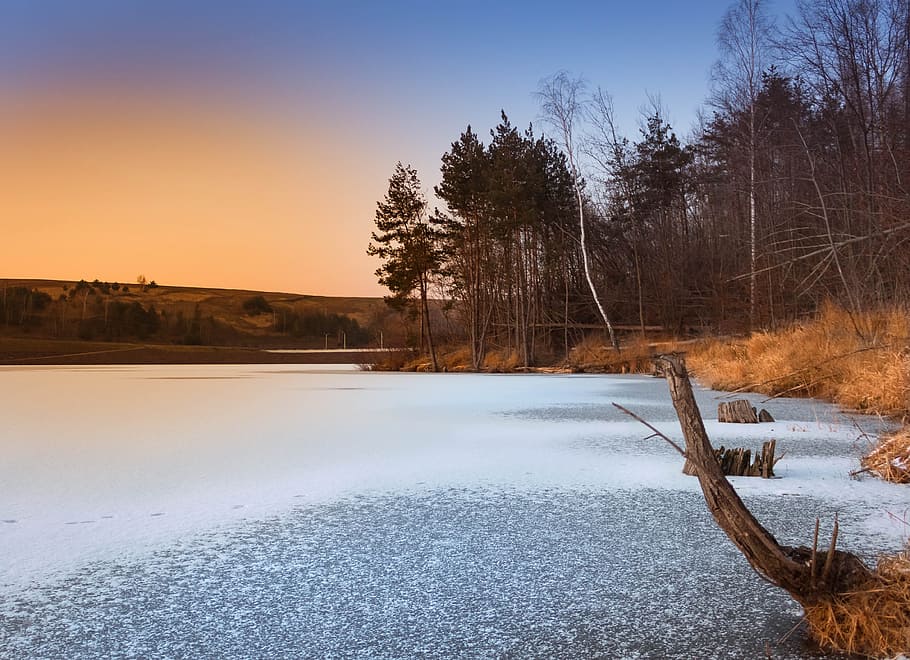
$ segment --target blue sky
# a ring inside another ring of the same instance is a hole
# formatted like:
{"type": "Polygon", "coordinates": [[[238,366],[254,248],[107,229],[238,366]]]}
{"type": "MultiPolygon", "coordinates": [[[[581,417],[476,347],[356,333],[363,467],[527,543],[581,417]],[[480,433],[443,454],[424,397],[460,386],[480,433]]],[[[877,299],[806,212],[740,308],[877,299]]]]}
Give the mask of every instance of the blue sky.
{"type": "MultiPolygon", "coordinates": [[[[398,159],[415,165],[429,191],[438,178],[439,158],[469,122],[483,139],[505,109],[516,126],[539,123],[534,93],[541,79],[563,69],[612,94],[620,128],[635,139],[641,110],[650,95],[659,95],[678,134],[687,135],[708,92],[710,68],[717,56],[715,31],[728,4],[727,0],[626,2],[321,2],[270,0],[231,2],[107,0],[4,0],[0,6],[0,102],[22,101],[50,90],[87,88],[160,100],[179,98],[214,112],[253,108],[266,124],[273,118],[292,139],[302,138],[304,156],[319,159],[359,202],[338,210],[337,217],[319,218],[345,229],[338,248],[363,257],[356,262],[360,292],[376,293],[371,271],[376,267],[362,255],[376,204],[398,159]]],[[[340,289],[310,280],[273,283],[275,287],[319,293],[340,289]]],[[[792,0],[768,4],[769,14],[792,9],[792,0]]]]}

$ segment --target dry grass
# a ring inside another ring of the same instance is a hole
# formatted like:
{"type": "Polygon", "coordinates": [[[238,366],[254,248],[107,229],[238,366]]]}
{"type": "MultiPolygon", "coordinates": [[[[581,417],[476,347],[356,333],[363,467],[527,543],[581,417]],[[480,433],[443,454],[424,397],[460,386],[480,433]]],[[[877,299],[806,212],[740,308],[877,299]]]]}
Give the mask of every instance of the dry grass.
{"type": "Polygon", "coordinates": [[[490,351],[485,355],[483,363],[483,369],[494,373],[501,372],[511,372],[521,365],[521,360],[517,351],[500,350],[498,351],[490,351]]]}
{"type": "Polygon", "coordinates": [[[651,373],[654,369],[653,359],[658,353],[674,351],[678,344],[674,340],[658,341],[637,337],[624,342],[618,354],[599,334],[588,336],[572,348],[567,363],[571,368],[583,371],[599,371],[613,373],[651,373]]]}
{"type": "Polygon", "coordinates": [[[384,354],[381,359],[373,363],[367,363],[361,364],[361,369],[369,371],[402,371],[407,370],[406,366],[412,362],[414,358],[414,352],[406,350],[400,350],[396,351],[389,351],[384,354]]]}
{"type": "Polygon", "coordinates": [[[691,351],[687,359],[692,370],[705,385],[725,390],[748,389],[771,395],[811,396],[834,401],[850,409],[902,418],[910,414],[910,316],[906,310],[896,309],[865,313],[857,319],[834,305],[826,305],[815,319],[773,332],[758,332],[736,343],[720,341],[707,342],[691,351]]]}
{"type": "Polygon", "coordinates": [[[874,473],[886,480],[896,483],[905,484],[910,483],[910,427],[905,427],[897,432],[881,436],[877,444],[868,455],[864,456],[861,462],[864,469],[874,473]]]}
{"type": "MultiPolygon", "coordinates": [[[[778,331],[756,333],[738,342],[709,341],[699,346],[688,355],[689,365],[702,382],[714,388],[726,390],[747,389],[771,395],[811,396],[833,401],[849,409],[898,418],[905,422],[910,421],[910,313],[900,308],[868,312],[856,318],[834,305],[825,305],[816,318],[778,331]]],[[[878,445],[863,460],[864,468],[886,479],[910,484],[910,429],[905,428],[898,433],[881,438],[878,445]]]]}
{"type": "Polygon", "coordinates": [[[471,350],[469,346],[465,345],[458,346],[446,347],[438,352],[437,359],[440,370],[451,372],[457,372],[470,371],[472,367],[471,350]]]}
{"type": "Polygon", "coordinates": [[[823,647],[871,657],[892,657],[910,650],[910,549],[900,553],[881,558],[868,583],[862,588],[849,593],[840,594],[833,600],[805,607],[805,613],[811,635],[823,647]]]}

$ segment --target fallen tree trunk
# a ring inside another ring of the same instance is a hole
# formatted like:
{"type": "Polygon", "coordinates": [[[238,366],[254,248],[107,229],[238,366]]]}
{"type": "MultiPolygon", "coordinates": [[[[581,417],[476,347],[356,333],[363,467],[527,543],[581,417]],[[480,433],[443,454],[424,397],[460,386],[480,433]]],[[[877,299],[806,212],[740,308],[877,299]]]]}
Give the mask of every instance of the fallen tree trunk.
{"type": "MultiPolygon", "coordinates": [[[[817,551],[817,528],[812,548],[782,546],[754,517],[726,478],[711,446],[694,396],[683,359],[674,355],[659,358],[667,380],[672,400],[681,425],[685,441],[685,455],[699,482],[708,507],[716,522],[745,557],[754,570],[771,583],[787,591],[806,610],[812,632],[821,642],[835,637],[813,630],[812,612],[838,610],[858,592],[867,592],[878,578],[857,556],[836,549],[837,521],[828,551],[817,551]]],[[[867,652],[868,648],[862,641],[850,648],[840,644],[842,650],[867,652]]]]}

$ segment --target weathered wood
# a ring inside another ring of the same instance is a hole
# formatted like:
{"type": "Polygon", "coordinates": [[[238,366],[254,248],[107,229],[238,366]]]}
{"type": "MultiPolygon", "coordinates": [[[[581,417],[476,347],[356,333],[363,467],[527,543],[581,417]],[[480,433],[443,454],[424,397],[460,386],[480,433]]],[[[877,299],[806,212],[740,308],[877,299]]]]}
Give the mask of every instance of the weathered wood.
{"type": "MultiPolygon", "coordinates": [[[[762,444],[761,452],[756,452],[753,462],[751,451],[745,448],[726,448],[722,446],[713,450],[714,457],[720,466],[724,476],[741,476],[773,478],[773,469],[776,462],[775,455],[776,441],[772,439],[762,444]]],[[[698,475],[693,463],[687,460],[682,473],[692,476],[698,475]]]]}
{"type": "Polygon", "coordinates": [[[754,409],[749,401],[744,399],[739,399],[727,402],[721,402],[718,406],[718,421],[726,423],[758,423],[758,418],[754,409]]]}
{"type": "Polygon", "coordinates": [[[776,462],[774,457],[776,446],[776,440],[773,439],[762,444],[762,449],[760,467],[762,478],[771,478],[774,476],[773,469],[776,462]]]}
{"type": "Polygon", "coordinates": [[[836,536],[824,558],[825,564],[831,564],[818,581],[812,579],[813,568],[822,559],[809,548],[781,546],[770,532],[761,525],[742,501],[723,473],[709,441],[689,380],[684,361],[679,355],[661,357],[673,403],[679,419],[685,441],[685,453],[695,472],[709,510],[717,523],[756,571],[770,582],[786,590],[796,600],[805,606],[833,600],[837,594],[848,592],[867,581],[871,572],[856,555],[835,549],[836,536]]]}
{"type": "Polygon", "coordinates": [[[763,423],[771,423],[775,421],[774,417],[764,408],[759,411],[758,416],[758,422],[763,423]]]}

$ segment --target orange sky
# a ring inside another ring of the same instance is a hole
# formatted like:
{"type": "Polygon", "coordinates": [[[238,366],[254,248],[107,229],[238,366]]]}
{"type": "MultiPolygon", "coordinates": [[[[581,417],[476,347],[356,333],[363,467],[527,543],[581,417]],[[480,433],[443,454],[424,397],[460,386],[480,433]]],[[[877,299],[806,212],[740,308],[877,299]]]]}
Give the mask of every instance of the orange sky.
{"type": "Polygon", "coordinates": [[[335,295],[382,295],[374,274],[380,261],[366,255],[376,207],[399,160],[416,168],[432,208],[442,155],[469,123],[485,142],[504,109],[516,127],[543,129],[534,92],[543,78],[561,70],[582,74],[614,95],[619,124],[634,141],[641,107],[657,91],[671,109],[670,120],[680,134],[688,130],[707,92],[708,72],[716,55],[714,31],[729,1],[633,3],[578,2],[556,13],[548,3],[301,2],[293,0],[242,2],[125,2],[114,0],[24,0],[4,3],[0,28],[0,276],[133,281],[140,273],[163,284],[213,286],[335,295]]]}
{"type": "Polygon", "coordinates": [[[320,121],[299,121],[247,108],[231,108],[210,98],[161,101],[161,97],[66,93],[38,96],[0,108],[0,209],[3,230],[0,242],[0,276],[133,281],[139,273],[162,284],[214,286],[333,295],[382,295],[373,275],[377,262],[365,254],[376,200],[380,198],[394,163],[357,164],[366,175],[361,180],[344,176],[358,152],[343,133],[320,121]]]}

